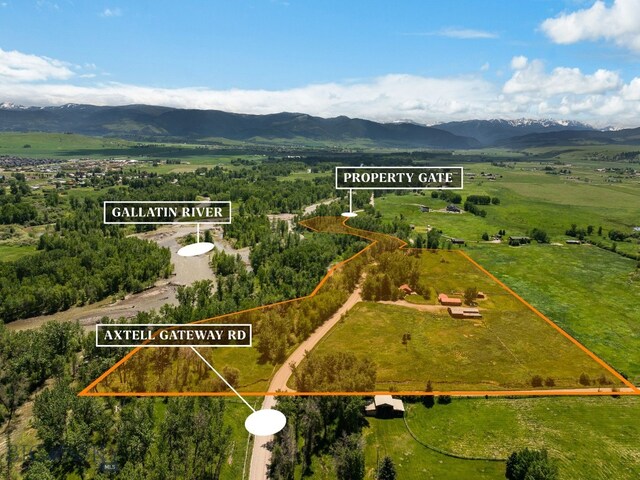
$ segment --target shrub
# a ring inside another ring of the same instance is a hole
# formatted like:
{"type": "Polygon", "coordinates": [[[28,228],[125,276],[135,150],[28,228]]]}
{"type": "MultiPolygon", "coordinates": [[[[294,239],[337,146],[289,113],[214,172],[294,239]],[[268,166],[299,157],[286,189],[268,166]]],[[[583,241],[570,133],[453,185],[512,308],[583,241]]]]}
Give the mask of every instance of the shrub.
{"type": "Polygon", "coordinates": [[[542,387],[543,385],[543,378],[539,375],[534,375],[531,380],[531,384],[533,388],[542,387]]]}
{"type": "Polygon", "coordinates": [[[579,383],[584,386],[588,386],[591,385],[591,381],[589,375],[585,373],[582,373],[579,378],[579,383]]]}

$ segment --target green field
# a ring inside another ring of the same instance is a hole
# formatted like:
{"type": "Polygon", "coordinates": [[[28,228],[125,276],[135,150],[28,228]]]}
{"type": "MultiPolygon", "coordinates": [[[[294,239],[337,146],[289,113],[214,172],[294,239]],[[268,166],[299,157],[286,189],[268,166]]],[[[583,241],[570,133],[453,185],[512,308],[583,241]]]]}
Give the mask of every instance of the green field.
{"type": "MultiPolygon", "coordinates": [[[[562,479],[633,479],[640,468],[640,426],[636,420],[640,412],[640,398],[555,398],[489,399],[453,399],[449,405],[437,404],[431,408],[405,402],[407,424],[417,439],[412,437],[402,419],[367,419],[369,425],[364,428],[366,471],[368,480],[373,480],[377,461],[387,455],[393,459],[400,479],[413,480],[504,479],[504,461],[467,460],[446,455],[433,450],[426,446],[460,457],[506,459],[512,451],[523,448],[547,449],[550,456],[557,465],[562,479]]],[[[328,480],[334,478],[332,459],[327,455],[314,460],[312,480],[328,480]]]]}
{"type": "MultiPolygon", "coordinates": [[[[408,405],[407,420],[409,427],[420,440],[441,450],[464,456],[494,458],[505,458],[514,450],[526,447],[535,448],[546,448],[559,465],[561,478],[605,479],[610,478],[634,478],[640,467],[640,425],[637,421],[640,410],[640,399],[631,397],[613,398],[609,397],[589,398],[546,397],[542,398],[502,399],[455,399],[448,405],[437,404],[428,410],[421,404],[408,405]]],[[[392,437],[385,437],[386,442],[392,443],[392,437]]],[[[391,421],[401,423],[400,419],[391,421]]],[[[416,463],[422,459],[416,458],[416,463]]]]}
{"type": "Polygon", "coordinates": [[[533,245],[515,248],[502,245],[485,245],[471,246],[468,251],[476,260],[581,342],[615,368],[626,373],[635,384],[640,384],[640,280],[633,274],[636,262],[592,246],[567,246],[533,245]]]}
{"type": "Polygon", "coordinates": [[[423,391],[427,380],[431,380],[435,391],[496,390],[522,390],[531,388],[531,378],[535,375],[554,378],[555,387],[579,388],[578,377],[584,372],[594,379],[603,375],[609,380],[615,380],[612,375],[531,311],[526,306],[461,256],[453,252],[441,253],[423,252],[420,257],[422,276],[440,293],[460,292],[473,285],[489,297],[478,304],[483,316],[482,320],[452,319],[445,310],[426,312],[403,306],[366,302],[358,303],[335,328],[313,350],[319,354],[341,351],[354,353],[360,358],[371,358],[377,365],[377,390],[423,391]],[[402,342],[404,333],[410,333],[412,338],[405,347],[402,342]]]}
{"type": "MultiPolygon", "coordinates": [[[[369,418],[369,426],[364,429],[364,437],[366,442],[365,457],[367,472],[366,478],[373,480],[377,459],[388,455],[392,458],[396,466],[399,479],[407,480],[474,479],[499,479],[504,478],[505,463],[501,462],[466,460],[448,457],[427,448],[414,439],[407,430],[402,419],[388,420],[369,418]]],[[[430,427],[426,432],[433,432],[430,427]]]]}
{"type": "Polygon", "coordinates": [[[134,143],[121,140],[72,134],[54,133],[8,133],[2,132],[0,136],[0,155],[13,155],[25,157],[48,158],[66,158],[80,156],[81,151],[92,152],[99,151],[112,152],[117,151],[122,156],[134,143]]]}
{"type": "Polygon", "coordinates": [[[36,252],[35,246],[18,246],[0,245],[0,261],[12,261],[22,257],[36,252]]]}
{"type": "MultiPolygon", "coordinates": [[[[388,220],[401,215],[416,227],[417,232],[425,232],[428,225],[441,230],[448,236],[462,238],[470,242],[480,241],[483,233],[494,234],[503,229],[510,235],[526,235],[532,228],[541,228],[551,235],[552,241],[561,242],[568,238],[564,233],[574,223],[583,228],[592,225],[596,231],[589,239],[607,244],[613,243],[605,236],[609,230],[615,229],[630,233],[632,228],[640,223],[638,216],[640,209],[640,184],[638,180],[626,180],[622,183],[606,183],[606,174],[596,173],[597,163],[581,164],[579,178],[592,178],[588,181],[567,178],[563,176],[545,174],[540,164],[517,163],[515,168],[501,168],[486,164],[465,165],[465,172],[474,172],[477,176],[472,180],[466,178],[462,198],[472,194],[487,195],[500,198],[500,205],[480,206],[488,213],[484,218],[467,213],[457,214],[434,212],[422,213],[418,206],[422,204],[438,210],[446,207],[447,202],[431,198],[429,191],[401,195],[386,195],[375,200],[375,206],[388,220]],[[489,181],[480,176],[481,171],[503,176],[495,181],[489,181]],[[603,226],[603,236],[599,237],[596,233],[599,226],[603,226]]],[[[640,252],[637,243],[624,242],[617,245],[620,250],[631,253],[640,252]]]]}

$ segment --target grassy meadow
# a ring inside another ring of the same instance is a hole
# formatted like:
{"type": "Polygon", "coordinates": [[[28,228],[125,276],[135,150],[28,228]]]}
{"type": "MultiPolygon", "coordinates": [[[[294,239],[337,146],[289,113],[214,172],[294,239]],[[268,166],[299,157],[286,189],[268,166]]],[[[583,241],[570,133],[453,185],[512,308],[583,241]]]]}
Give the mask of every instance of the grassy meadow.
{"type": "MultiPolygon", "coordinates": [[[[579,388],[578,379],[583,372],[595,379],[603,375],[610,381],[615,380],[612,375],[531,311],[526,306],[461,256],[453,252],[421,253],[421,275],[437,293],[460,294],[468,287],[475,287],[486,294],[487,299],[478,302],[483,319],[452,319],[445,309],[427,312],[403,306],[366,302],[358,303],[333,330],[313,350],[319,354],[340,351],[351,352],[362,358],[371,358],[377,365],[377,390],[422,391],[427,381],[431,380],[435,391],[494,390],[522,390],[531,388],[531,380],[534,375],[553,378],[556,388],[579,388]],[[411,333],[411,339],[405,347],[401,341],[405,333],[411,333]]],[[[430,301],[435,304],[435,293],[430,301]]]]}
{"type": "Polygon", "coordinates": [[[636,384],[640,384],[640,281],[634,273],[636,262],[592,246],[569,246],[531,245],[515,248],[504,245],[481,244],[469,247],[467,251],[477,261],[569,333],[616,369],[625,373],[636,384]]]}
{"type": "MultiPolygon", "coordinates": [[[[375,206],[388,220],[401,215],[416,226],[416,231],[424,233],[428,226],[441,230],[446,236],[462,238],[470,242],[481,241],[482,233],[495,234],[503,228],[508,235],[526,235],[534,228],[544,229],[550,236],[552,242],[564,242],[568,237],[565,233],[574,223],[583,228],[592,225],[596,231],[589,238],[594,241],[600,241],[608,245],[612,244],[607,235],[608,231],[614,229],[629,233],[633,227],[640,226],[640,180],[627,179],[622,183],[610,183],[606,181],[609,174],[596,172],[597,163],[581,164],[571,177],[545,174],[543,169],[546,164],[517,162],[514,168],[497,167],[489,164],[475,164],[465,165],[465,172],[472,172],[476,175],[474,179],[465,178],[464,189],[461,193],[463,200],[469,195],[487,195],[500,198],[500,205],[479,206],[487,212],[486,217],[475,216],[469,213],[456,214],[436,212],[422,213],[418,205],[426,205],[433,209],[443,209],[448,202],[432,198],[429,191],[399,195],[385,195],[375,199],[375,206]],[[498,179],[493,182],[481,176],[482,172],[498,175],[498,179]],[[603,235],[598,237],[597,230],[602,225],[603,235]]],[[[618,243],[619,250],[631,253],[639,253],[640,249],[636,241],[618,243]]]]}

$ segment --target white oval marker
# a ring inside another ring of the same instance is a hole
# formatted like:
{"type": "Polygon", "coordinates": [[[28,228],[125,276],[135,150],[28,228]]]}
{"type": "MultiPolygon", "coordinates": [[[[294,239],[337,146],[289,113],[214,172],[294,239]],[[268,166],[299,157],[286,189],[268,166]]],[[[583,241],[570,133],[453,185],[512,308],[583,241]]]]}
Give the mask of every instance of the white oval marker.
{"type": "Polygon", "coordinates": [[[214,248],[214,244],[207,242],[201,242],[188,245],[183,247],[178,250],[178,255],[185,257],[190,257],[200,255],[206,253],[210,251],[214,248]]]}
{"type": "Polygon", "coordinates": [[[286,417],[282,412],[272,409],[264,409],[253,412],[245,421],[245,427],[248,432],[256,436],[269,436],[279,432],[286,426],[286,417]]]}
{"type": "Polygon", "coordinates": [[[357,213],[355,212],[345,212],[341,214],[341,215],[345,217],[356,217],[357,215],[357,213]]]}

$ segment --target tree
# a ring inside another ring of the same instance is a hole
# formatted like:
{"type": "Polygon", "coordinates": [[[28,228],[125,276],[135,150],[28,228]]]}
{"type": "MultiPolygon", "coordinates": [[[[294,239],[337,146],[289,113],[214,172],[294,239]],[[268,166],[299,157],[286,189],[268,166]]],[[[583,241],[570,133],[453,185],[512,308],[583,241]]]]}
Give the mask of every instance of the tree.
{"type": "Polygon", "coordinates": [[[591,380],[588,374],[584,373],[582,373],[579,378],[579,383],[584,386],[588,386],[591,385],[591,380]]]}
{"type": "Polygon", "coordinates": [[[393,460],[389,456],[385,456],[382,461],[378,470],[376,478],[378,480],[396,480],[397,474],[395,466],[393,460]]]}
{"type": "MultiPolygon", "coordinates": [[[[426,395],[423,399],[423,405],[427,408],[432,408],[435,404],[435,400],[434,395],[426,395]]],[[[425,390],[428,394],[433,392],[433,388],[431,380],[428,380],[425,390]]]]}
{"type": "Polygon", "coordinates": [[[365,471],[365,459],[362,439],[358,434],[353,434],[346,437],[342,437],[336,444],[333,451],[337,480],[360,480],[364,479],[365,471]]]}
{"type": "Polygon", "coordinates": [[[532,378],[531,383],[532,387],[536,388],[537,387],[541,387],[543,384],[543,378],[539,375],[534,375],[532,378]]]}
{"type": "Polygon", "coordinates": [[[539,243],[549,243],[550,240],[548,234],[544,230],[536,228],[534,228],[531,233],[531,237],[537,241],[539,243]]]}
{"type": "Polygon", "coordinates": [[[557,467],[548,457],[546,450],[536,450],[525,448],[511,454],[507,460],[505,477],[509,480],[556,480],[558,477],[558,471],[557,467]]]}
{"type": "Polygon", "coordinates": [[[402,344],[407,348],[408,343],[411,339],[411,334],[409,333],[404,333],[402,337],[402,344]]]}
{"type": "Polygon", "coordinates": [[[472,305],[474,304],[478,294],[478,290],[477,287],[470,287],[465,290],[464,295],[464,299],[466,304],[468,305],[472,305]]]}
{"type": "Polygon", "coordinates": [[[482,240],[487,241],[489,240],[489,236],[487,232],[484,232],[482,235],[482,240]]]}

